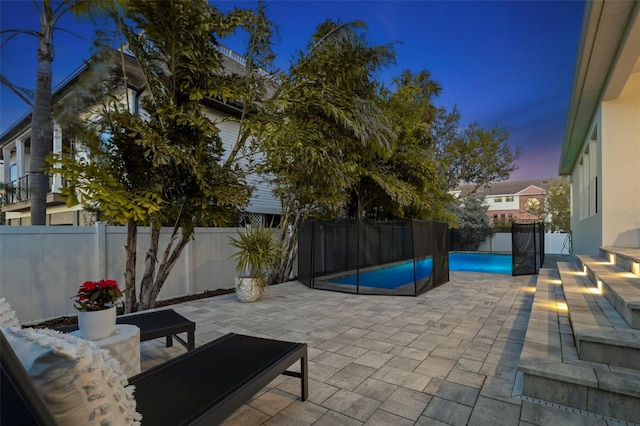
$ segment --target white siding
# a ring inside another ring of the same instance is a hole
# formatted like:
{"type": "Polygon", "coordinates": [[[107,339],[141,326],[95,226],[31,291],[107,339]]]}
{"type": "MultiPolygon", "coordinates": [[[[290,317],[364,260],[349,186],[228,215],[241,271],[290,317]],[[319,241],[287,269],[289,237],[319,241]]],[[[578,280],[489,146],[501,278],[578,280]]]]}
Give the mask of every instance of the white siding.
{"type": "MultiPolygon", "coordinates": [[[[273,187],[264,176],[255,174],[249,176],[247,180],[250,185],[254,188],[252,196],[246,209],[250,213],[281,214],[281,206],[279,200],[272,194],[273,187]]],[[[225,158],[227,158],[237,139],[239,130],[239,123],[235,120],[224,114],[219,111],[208,110],[204,113],[210,119],[215,122],[219,129],[225,151],[225,158]]],[[[259,160],[259,156],[254,159],[259,160]]]]}

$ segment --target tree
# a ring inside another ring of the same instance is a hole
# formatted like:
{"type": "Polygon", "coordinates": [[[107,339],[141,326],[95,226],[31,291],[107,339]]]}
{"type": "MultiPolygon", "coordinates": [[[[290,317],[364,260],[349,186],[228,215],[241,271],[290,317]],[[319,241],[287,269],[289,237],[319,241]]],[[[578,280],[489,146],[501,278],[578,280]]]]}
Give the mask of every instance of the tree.
{"type": "Polygon", "coordinates": [[[41,0],[40,5],[34,0],[33,4],[39,17],[40,27],[38,31],[32,30],[3,30],[0,34],[11,34],[2,44],[7,42],[18,35],[23,34],[36,37],[38,41],[37,55],[38,63],[35,91],[33,93],[33,103],[31,103],[31,91],[13,85],[3,75],[0,80],[12,91],[23,100],[33,107],[31,119],[29,182],[31,189],[31,225],[46,225],[46,199],[49,181],[46,171],[45,157],[49,154],[53,139],[52,104],[52,63],[55,57],[54,48],[54,34],[57,29],[56,25],[65,14],[70,11],[77,15],[94,16],[105,11],[114,10],[118,4],[124,4],[124,0],[99,0],[95,1],[65,0],[60,1],[48,0],[41,0]]]}
{"type": "Polygon", "coordinates": [[[280,86],[271,100],[264,101],[259,130],[255,133],[266,156],[265,170],[272,174],[276,194],[281,198],[283,206],[283,222],[281,237],[288,254],[276,274],[279,282],[289,278],[297,249],[297,232],[299,223],[314,215],[338,218],[348,200],[348,189],[354,185],[359,175],[359,160],[362,152],[375,153],[387,157],[391,152],[392,131],[378,103],[374,81],[375,72],[395,58],[390,45],[371,46],[359,31],[365,27],[361,22],[337,23],[329,20],[319,25],[307,46],[306,52],[300,52],[288,72],[279,76],[280,86]]]}
{"type": "Polygon", "coordinates": [[[104,221],[127,226],[125,290],[127,312],[152,308],[159,293],[174,264],[192,237],[197,224],[229,225],[248,201],[250,189],[245,180],[246,170],[239,161],[225,161],[218,126],[203,113],[203,102],[209,100],[235,101],[244,87],[243,76],[225,74],[221,54],[216,48],[217,38],[229,35],[252,16],[251,11],[237,10],[224,15],[205,1],[183,2],[138,1],[130,3],[122,15],[114,15],[118,27],[126,39],[138,65],[132,68],[131,59],[121,52],[121,72],[104,84],[105,94],[99,105],[87,110],[85,121],[89,123],[82,138],[87,150],[86,158],[53,158],[63,165],[56,169],[71,184],[65,193],[69,198],[99,208],[104,221]],[[136,295],[136,264],[137,226],[150,226],[151,239],[146,252],[144,273],[140,281],[140,294],[136,295]],[[122,84],[123,79],[130,85],[135,84],[148,95],[142,98],[143,113],[139,114],[129,108],[132,100],[126,98],[128,92],[122,84]],[[173,227],[162,251],[160,247],[160,229],[166,225],[173,227]],[[136,81],[136,68],[141,71],[142,81],[136,81]]]}
{"type": "Polygon", "coordinates": [[[527,199],[524,203],[523,208],[524,212],[528,213],[528,214],[532,215],[539,221],[543,220],[546,214],[545,208],[545,204],[538,199],[534,197],[527,199]]]}
{"type": "Polygon", "coordinates": [[[393,129],[394,136],[391,140],[391,151],[385,155],[362,151],[358,158],[359,177],[351,190],[347,216],[358,219],[385,220],[409,217],[447,219],[446,207],[452,200],[452,196],[446,193],[435,163],[433,149],[429,146],[428,137],[435,110],[432,99],[440,93],[440,85],[432,80],[428,71],[424,70],[414,75],[411,71],[407,70],[394,80],[397,89],[393,92],[386,89],[381,90],[381,106],[393,129]]]}
{"type": "Polygon", "coordinates": [[[450,205],[450,210],[458,219],[457,227],[454,231],[452,237],[452,250],[468,250],[475,251],[484,240],[489,236],[491,231],[487,214],[488,205],[484,204],[484,196],[477,194],[471,194],[463,198],[460,198],[450,205]]]}
{"type": "Polygon", "coordinates": [[[546,223],[546,230],[549,232],[570,232],[570,187],[569,183],[566,179],[562,178],[554,180],[546,186],[545,206],[548,220],[546,223]]]}
{"type": "Polygon", "coordinates": [[[443,108],[439,108],[436,112],[435,121],[431,137],[436,150],[442,172],[446,175],[448,189],[452,189],[464,183],[472,186],[471,193],[492,182],[508,179],[510,174],[517,168],[515,164],[520,155],[520,149],[512,150],[508,143],[509,132],[506,128],[496,125],[489,129],[485,129],[477,123],[472,123],[460,133],[458,129],[460,124],[461,116],[456,107],[449,113],[443,108]]]}

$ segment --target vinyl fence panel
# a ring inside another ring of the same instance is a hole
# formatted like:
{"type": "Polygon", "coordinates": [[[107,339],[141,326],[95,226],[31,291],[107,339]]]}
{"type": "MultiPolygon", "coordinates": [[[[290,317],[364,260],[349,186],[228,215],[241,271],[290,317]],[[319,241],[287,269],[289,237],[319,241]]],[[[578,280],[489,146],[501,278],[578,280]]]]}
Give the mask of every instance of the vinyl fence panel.
{"type": "MultiPolygon", "coordinates": [[[[0,226],[0,297],[5,297],[15,310],[21,323],[30,323],[76,313],[72,299],[78,288],[84,281],[105,278],[114,279],[124,286],[126,228],[98,224],[91,227],[17,226],[0,226]]],[[[187,246],[173,268],[159,295],[159,300],[211,290],[234,287],[235,261],[230,258],[235,249],[228,244],[230,235],[237,235],[238,228],[195,228],[195,238],[187,246]]],[[[144,263],[150,235],[148,228],[139,228],[136,274],[139,282],[144,271],[144,263]]],[[[162,229],[159,256],[160,262],[164,245],[169,237],[171,229],[162,229]]]]}

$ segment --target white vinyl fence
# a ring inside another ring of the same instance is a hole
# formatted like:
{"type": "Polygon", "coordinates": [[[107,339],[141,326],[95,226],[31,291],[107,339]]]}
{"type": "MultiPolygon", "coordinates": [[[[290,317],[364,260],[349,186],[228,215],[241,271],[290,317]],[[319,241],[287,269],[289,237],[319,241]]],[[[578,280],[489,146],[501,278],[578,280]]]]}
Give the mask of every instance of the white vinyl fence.
{"type": "MultiPolygon", "coordinates": [[[[91,227],[15,226],[0,226],[0,297],[5,297],[15,310],[21,323],[29,323],[76,313],[72,299],[80,285],[87,280],[116,279],[123,288],[126,256],[124,247],[126,242],[126,228],[98,224],[91,227]]],[[[229,243],[229,236],[237,235],[238,228],[196,228],[195,237],[186,247],[173,268],[159,295],[159,300],[221,288],[234,287],[235,261],[230,258],[235,250],[229,243]]],[[[137,273],[140,278],[144,269],[145,252],[149,241],[149,228],[139,228],[138,238],[137,273]]],[[[163,244],[172,231],[168,228],[161,233],[159,258],[162,254],[163,244]]]]}
{"type": "MultiPolygon", "coordinates": [[[[80,285],[87,280],[114,279],[124,285],[126,228],[98,224],[91,227],[19,226],[0,226],[0,297],[5,297],[15,310],[21,323],[31,323],[76,313],[72,299],[80,285]]],[[[195,239],[188,244],[172,270],[159,295],[159,300],[222,288],[234,287],[235,263],[230,257],[235,250],[229,243],[229,236],[237,236],[238,228],[195,228],[195,239]]],[[[499,233],[481,245],[479,251],[511,251],[511,233],[499,233]]],[[[145,251],[149,241],[149,228],[139,228],[138,238],[137,269],[138,278],[142,275],[144,268],[145,251]]],[[[546,233],[545,238],[546,253],[561,253],[567,235],[546,233]]],[[[160,257],[163,245],[171,232],[169,228],[162,231],[160,257]]]]}
{"type": "MultiPolygon", "coordinates": [[[[479,245],[478,251],[495,252],[512,252],[512,247],[511,232],[506,233],[497,233],[493,234],[493,237],[487,237],[485,241],[479,245]]],[[[545,254],[568,254],[569,246],[568,234],[564,233],[545,233],[545,254]]]]}

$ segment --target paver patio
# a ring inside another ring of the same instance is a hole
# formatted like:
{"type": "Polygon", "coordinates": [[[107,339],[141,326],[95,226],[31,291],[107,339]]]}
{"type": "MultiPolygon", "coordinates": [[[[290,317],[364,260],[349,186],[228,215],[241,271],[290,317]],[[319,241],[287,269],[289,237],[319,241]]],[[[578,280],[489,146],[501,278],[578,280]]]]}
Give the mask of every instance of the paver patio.
{"type": "MultiPolygon", "coordinates": [[[[305,402],[298,401],[299,381],[282,375],[226,420],[225,426],[240,425],[505,425],[608,425],[604,419],[552,407],[512,396],[516,370],[525,335],[535,288],[535,276],[514,277],[494,274],[451,272],[450,282],[418,297],[353,295],[310,289],[295,281],[270,287],[256,304],[241,304],[233,294],[174,305],[175,310],[196,323],[196,347],[230,332],[308,343],[309,352],[309,399],[305,402]]],[[[165,348],[162,340],[142,342],[142,369],[147,368],[183,352],[183,348],[165,348]]]]}

